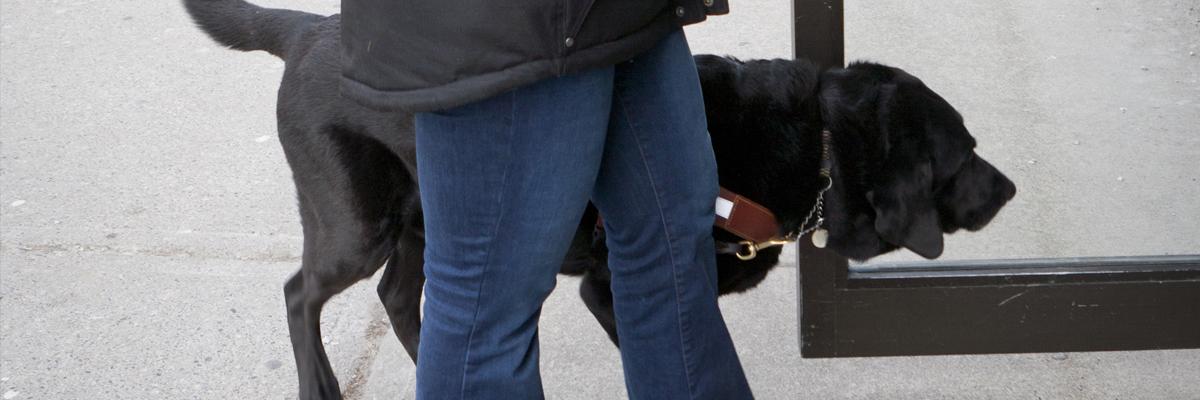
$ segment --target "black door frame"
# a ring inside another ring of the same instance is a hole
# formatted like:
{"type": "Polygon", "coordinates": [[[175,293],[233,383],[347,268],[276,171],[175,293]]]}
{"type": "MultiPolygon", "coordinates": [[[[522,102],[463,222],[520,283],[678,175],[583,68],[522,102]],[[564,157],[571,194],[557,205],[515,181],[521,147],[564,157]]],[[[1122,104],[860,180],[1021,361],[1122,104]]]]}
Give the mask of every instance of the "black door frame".
{"type": "MultiPolygon", "coordinates": [[[[806,236],[799,241],[798,306],[801,355],[805,358],[879,356],[1200,348],[1200,256],[1092,258],[1004,260],[893,264],[850,269],[847,260],[829,250],[814,248],[806,236]]],[[[795,56],[809,59],[825,68],[844,65],[844,0],[793,0],[795,56]]]]}

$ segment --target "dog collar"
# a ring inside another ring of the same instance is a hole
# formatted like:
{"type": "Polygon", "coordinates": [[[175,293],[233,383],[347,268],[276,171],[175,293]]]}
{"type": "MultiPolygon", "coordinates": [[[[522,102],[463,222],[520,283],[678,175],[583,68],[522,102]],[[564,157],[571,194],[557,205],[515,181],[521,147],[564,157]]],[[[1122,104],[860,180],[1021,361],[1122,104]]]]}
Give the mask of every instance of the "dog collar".
{"type": "Polygon", "coordinates": [[[765,207],[731,191],[721,188],[716,204],[716,226],[736,235],[744,240],[736,243],[720,241],[716,243],[718,254],[732,254],[743,260],[750,260],[756,258],[758,251],[762,249],[794,242],[806,234],[813,233],[812,239],[815,246],[821,248],[825,247],[828,236],[827,231],[821,228],[824,223],[823,213],[824,195],[832,186],[832,160],[831,155],[832,133],[827,129],[822,131],[822,151],[819,174],[825,181],[825,185],[818,191],[814,205],[796,230],[781,234],[782,229],[775,216],[765,207]]]}

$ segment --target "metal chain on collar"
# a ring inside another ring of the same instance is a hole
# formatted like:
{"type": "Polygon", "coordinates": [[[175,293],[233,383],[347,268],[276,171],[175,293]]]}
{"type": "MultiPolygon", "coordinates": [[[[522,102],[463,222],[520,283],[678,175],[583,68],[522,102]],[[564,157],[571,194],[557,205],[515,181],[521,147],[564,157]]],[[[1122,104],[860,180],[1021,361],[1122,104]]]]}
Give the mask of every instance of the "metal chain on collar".
{"type": "Polygon", "coordinates": [[[831,175],[832,169],[831,149],[832,135],[831,131],[827,130],[823,130],[822,135],[822,151],[819,175],[825,179],[826,183],[824,187],[818,191],[814,205],[796,231],[790,233],[784,238],[794,241],[801,237],[818,229],[824,224],[823,212],[824,194],[831,189],[833,183],[831,175]],[[815,223],[810,224],[815,216],[815,223]]]}
{"type": "Polygon", "coordinates": [[[826,185],[818,191],[814,205],[798,228],[794,231],[785,236],[785,240],[794,241],[801,237],[818,229],[824,224],[823,211],[824,195],[832,186],[832,179],[827,175],[821,175],[826,181],[826,185]],[[812,220],[815,216],[815,222],[812,220]]]}
{"type": "MultiPolygon", "coordinates": [[[[831,148],[832,134],[829,130],[823,130],[822,135],[822,152],[819,176],[825,179],[825,185],[817,193],[814,205],[796,230],[788,233],[780,240],[771,240],[760,243],[756,243],[746,240],[737,243],[717,242],[717,254],[731,254],[744,261],[756,258],[758,250],[774,246],[779,246],[797,241],[800,237],[818,230],[824,225],[825,220],[823,216],[824,196],[826,192],[832,188],[833,183],[831,174],[832,170],[831,148]]],[[[823,243],[817,247],[825,247],[823,243]]]]}

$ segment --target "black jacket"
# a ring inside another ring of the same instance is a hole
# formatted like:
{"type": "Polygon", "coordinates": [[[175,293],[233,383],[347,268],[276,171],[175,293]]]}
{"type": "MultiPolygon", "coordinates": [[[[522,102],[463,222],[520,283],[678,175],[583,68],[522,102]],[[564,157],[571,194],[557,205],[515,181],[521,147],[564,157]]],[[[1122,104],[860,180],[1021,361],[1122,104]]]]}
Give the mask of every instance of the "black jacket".
{"type": "Polygon", "coordinates": [[[702,21],[709,15],[728,13],[727,0],[342,0],[342,50],[343,74],[341,88],[343,95],[372,108],[418,112],[449,108],[489,97],[538,80],[620,62],[647,50],[668,33],[681,26],[702,21]]]}

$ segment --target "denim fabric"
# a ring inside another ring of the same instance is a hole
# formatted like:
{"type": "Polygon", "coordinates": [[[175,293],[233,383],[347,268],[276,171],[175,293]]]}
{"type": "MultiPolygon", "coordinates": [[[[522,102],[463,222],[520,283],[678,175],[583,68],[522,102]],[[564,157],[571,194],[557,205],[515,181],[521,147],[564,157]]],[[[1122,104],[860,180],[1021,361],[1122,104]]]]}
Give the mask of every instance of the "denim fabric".
{"type": "MultiPolygon", "coordinates": [[[[629,397],[635,399],[743,399],[752,397],[717,303],[714,245],[711,233],[718,187],[716,165],[706,127],[702,96],[695,66],[682,31],[675,31],[650,50],[627,62],[531,84],[478,102],[443,111],[416,115],[418,173],[425,221],[425,302],[417,369],[418,399],[538,399],[543,397],[538,364],[538,321],[543,301],[555,287],[556,275],[589,198],[604,216],[621,355],[629,397]]],[[[580,358],[595,350],[580,349],[580,358]]]]}

